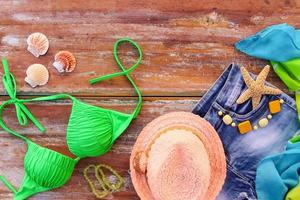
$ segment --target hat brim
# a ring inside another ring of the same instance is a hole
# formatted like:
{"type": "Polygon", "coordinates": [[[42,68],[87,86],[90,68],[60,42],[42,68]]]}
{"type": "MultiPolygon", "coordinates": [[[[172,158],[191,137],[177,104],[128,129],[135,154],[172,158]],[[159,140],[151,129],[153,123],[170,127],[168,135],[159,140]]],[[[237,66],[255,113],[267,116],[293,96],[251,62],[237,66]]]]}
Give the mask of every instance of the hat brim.
{"type": "Polygon", "coordinates": [[[151,142],[157,137],[161,130],[169,127],[176,126],[180,126],[189,128],[197,129],[197,135],[205,147],[209,158],[210,168],[211,166],[210,183],[208,189],[205,195],[205,200],[214,200],[218,194],[221,190],[225,180],[226,174],[226,160],[222,143],[217,133],[213,127],[204,119],[194,114],[186,112],[172,112],[159,117],[155,119],[144,127],[144,128],[139,135],[131,153],[130,162],[131,178],[136,191],[139,196],[142,200],[154,200],[147,182],[146,174],[136,169],[135,164],[137,156],[148,147],[151,142]]]}

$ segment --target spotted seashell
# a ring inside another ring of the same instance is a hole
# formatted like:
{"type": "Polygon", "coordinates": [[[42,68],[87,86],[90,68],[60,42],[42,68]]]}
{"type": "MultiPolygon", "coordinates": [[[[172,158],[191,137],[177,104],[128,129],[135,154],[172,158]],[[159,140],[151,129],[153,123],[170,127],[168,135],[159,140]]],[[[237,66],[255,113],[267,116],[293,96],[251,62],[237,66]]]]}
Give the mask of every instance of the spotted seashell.
{"type": "Polygon", "coordinates": [[[39,57],[41,55],[45,55],[47,52],[49,48],[49,41],[45,35],[41,33],[37,32],[36,33],[32,33],[27,39],[27,42],[28,46],[27,50],[32,53],[35,57],[39,57]]]}
{"type": "Polygon", "coordinates": [[[76,60],[74,56],[71,52],[67,51],[59,51],[55,56],[55,63],[54,61],[53,65],[57,70],[60,73],[67,72],[71,72],[75,69],[76,65],[76,60]]]}
{"type": "Polygon", "coordinates": [[[49,78],[49,73],[47,69],[44,65],[40,64],[33,64],[29,66],[26,72],[26,74],[25,81],[32,87],[40,86],[44,85],[48,82],[49,78]]]}

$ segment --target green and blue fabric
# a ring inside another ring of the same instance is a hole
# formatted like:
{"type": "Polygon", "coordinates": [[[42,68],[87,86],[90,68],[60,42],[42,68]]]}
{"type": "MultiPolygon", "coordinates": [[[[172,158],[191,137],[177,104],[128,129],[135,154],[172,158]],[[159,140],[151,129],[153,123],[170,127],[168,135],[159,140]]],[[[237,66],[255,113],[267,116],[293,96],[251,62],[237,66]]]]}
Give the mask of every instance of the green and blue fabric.
{"type": "Polygon", "coordinates": [[[17,190],[4,176],[0,176],[0,180],[14,193],[14,200],[23,200],[37,193],[49,190],[63,186],[69,180],[78,161],[82,158],[99,156],[109,151],[115,141],[125,130],[129,125],[133,119],[135,119],[141,110],[142,100],[142,96],[140,91],[132,79],[129,74],[139,65],[142,59],[142,52],[138,44],[130,39],[127,38],[116,41],[114,48],[114,55],[117,65],[123,71],[90,80],[91,84],[119,76],[125,75],[134,88],[138,96],[138,103],[133,113],[129,114],[102,108],[87,104],[67,94],[60,94],[30,99],[18,99],[16,95],[16,82],[14,77],[9,71],[7,60],[3,58],[3,70],[4,68],[3,82],[5,89],[10,97],[10,100],[4,102],[0,107],[0,126],[9,133],[23,140],[27,143],[28,147],[24,160],[25,175],[21,186],[17,190]],[[73,104],[71,113],[68,125],[66,139],[69,150],[74,154],[75,159],[69,157],[47,148],[41,146],[17,132],[8,127],[3,120],[3,111],[6,106],[11,104],[15,105],[17,117],[20,124],[26,126],[30,119],[41,132],[45,132],[45,128],[41,124],[30,112],[24,104],[28,102],[51,101],[60,99],[70,99],[73,104]],[[119,45],[126,42],[129,43],[137,49],[139,56],[137,62],[128,69],[124,68],[119,59],[117,54],[119,45]]]}
{"type": "Polygon", "coordinates": [[[300,121],[300,58],[296,58],[288,61],[282,62],[271,61],[271,64],[273,68],[276,73],[285,84],[288,87],[289,91],[295,92],[296,103],[298,112],[298,117],[300,121]]]}
{"type": "MultiPolygon", "coordinates": [[[[299,183],[300,161],[300,136],[298,135],[293,138],[289,141],[285,151],[281,153],[270,156],[263,159],[260,163],[257,169],[256,176],[256,190],[258,199],[265,200],[270,200],[268,199],[277,200],[281,200],[285,198],[292,197],[297,195],[293,190],[299,183]],[[287,194],[289,190],[292,193],[287,194]]],[[[295,199],[291,198],[294,200],[299,200],[295,199]]]]}
{"type": "Polygon", "coordinates": [[[296,186],[290,190],[287,194],[285,198],[285,200],[299,200],[300,198],[300,178],[297,185],[298,186],[296,186]]]}
{"type": "Polygon", "coordinates": [[[253,35],[246,38],[236,43],[235,46],[237,49],[251,56],[263,59],[270,60],[272,66],[275,72],[291,91],[295,92],[298,113],[298,117],[300,121],[300,93],[299,95],[300,87],[300,30],[296,30],[294,27],[284,23],[270,26],[253,35]]]}
{"type": "Polygon", "coordinates": [[[293,26],[284,23],[282,24],[278,24],[270,26],[262,30],[255,34],[243,39],[235,44],[235,47],[239,50],[251,56],[263,59],[275,61],[282,62],[290,60],[294,58],[300,58],[300,30],[296,30],[293,26]]]}

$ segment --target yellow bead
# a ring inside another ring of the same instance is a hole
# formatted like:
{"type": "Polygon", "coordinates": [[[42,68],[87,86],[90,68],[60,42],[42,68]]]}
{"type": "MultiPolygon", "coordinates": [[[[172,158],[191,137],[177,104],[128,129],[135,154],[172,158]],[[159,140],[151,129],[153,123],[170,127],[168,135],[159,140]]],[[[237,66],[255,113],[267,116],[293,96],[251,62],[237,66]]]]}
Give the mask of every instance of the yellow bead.
{"type": "Polygon", "coordinates": [[[283,104],[284,102],[284,100],[282,99],[280,99],[280,103],[283,104]]]}
{"type": "Polygon", "coordinates": [[[268,119],[272,119],[272,115],[269,114],[267,117],[268,119]]]}
{"type": "Polygon", "coordinates": [[[253,128],[255,130],[259,129],[257,128],[259,127],[255,125],[253,128]]]}
{"type": "Polygon", "coordinates": [[[218,115],[221,116],[223,115],[223,112],[222,111],[218,111],[218,115]]]}
{"type": "Polygon", "coordinates": [[[243,134],[244,134],[252,130],[252,128],[251,124],[249,120],[239,123],[238,128],[240,133],[243,134]]]}
{"type": "Polygon", "coordinates": [[[223,118],[223,122],[227,125],[231,124],[232,122],[233,121],[231,116],[227,114],[227,116],[226,114],[223,118]]]}
{"type": "Polygon", "coordinates": [[[264,118],[260,120],[259,121],[258,123],[261,128],[263,128],[267,126],[268,124],[268,119],[264,118]]]}
{"type": "Polygon", "coordinates": [[[231,126],[234,127],[236,126],[236,123],[233,122],[232,124],[231,122],[231,126]]]}

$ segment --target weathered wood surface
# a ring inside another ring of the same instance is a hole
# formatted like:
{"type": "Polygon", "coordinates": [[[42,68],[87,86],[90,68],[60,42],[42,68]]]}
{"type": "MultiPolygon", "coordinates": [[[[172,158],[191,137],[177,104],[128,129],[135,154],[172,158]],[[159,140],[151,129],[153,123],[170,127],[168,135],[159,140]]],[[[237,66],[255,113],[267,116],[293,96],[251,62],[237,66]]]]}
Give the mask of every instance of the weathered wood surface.
{"type": "MultiPolygon", "coordinates": [[[[165,0],[155,1],[73,1],[69,0],[59,1],[14,1],[0,0],[0,57],[8,57],[11,70],[17,79],[18,91],[22,98],[64,92],[77,96],[93,104],[126,112],[131,112],[135,104],[135,93],[124,77],[117,78],[90,86],[87,81],[91,78],[118,71],[112,55],[113,44],[117,38],[129,37],[135,40],[142,48],[144,55],[142,64],[131,74],[146,98],[140,115],[120,138],[109,153],[101,157],[81,160],[70,182],[62,188],[37,195],[30,199],[95,199],[82,176],[83,168],[92,163],[106,163],[119,170],[126,179],[126,184],[122,191],[112,195],[107,199],[133,200],[138,198],[130,181],[128,160],[132,146],[141,129],[154,118],[169,111],[181,110],[190,111],[197,101],[209,88],[231,61],[247,67],[256,74],[267,62],[249,57],[235,50],[233,43],[271,24],[287,22],[299,28],[300,14],[300,1],[241,0],[170,1],[165,0]],[[48,85],[34,89],[25,84],[24,80],[26,68],[33,63],[41,63],[48,67],[51,77],[48,85]],[[68,50],[74,53],[79,64],[74,72],[66,76],[58,75],[52,65],[54,54],[60,50],[68,50]],[[50,48],[48,54],[37,59],[26,51],[26,39],[29,34],[37,31],[42,32],[48,36],[50,41],[50,48]]],[[[68,153],[65,146],[65,132],[70,109],[70,102],[61,101],[36,104],[28,106],[33,113],[47,127],[47,135],[42,135],[32,126],[24,129],[17,125],[14,108],[10,107],[5,114],[5,119],[13,127],[42,145],[50,147],[66,154],[68,153]]],[[[14,185],[19,186],[23,175],[23,158],[26,148],[24,143],[1,130],[0,149],[0,173],[10,179],[14,185]]],[[[135,55],[131,49],[127,47],[122,48],[121,55],[127,65],[134,62],[135,55]]],[[[287,91],[275,74],[271,71],[268,80],[285,91],[287,91]]],[[[12,194],[0,183],[0,199],[12,199],[12,194]]],[[[1,83],[0,90],[0,100],[7,99],[1,83]]]]}

